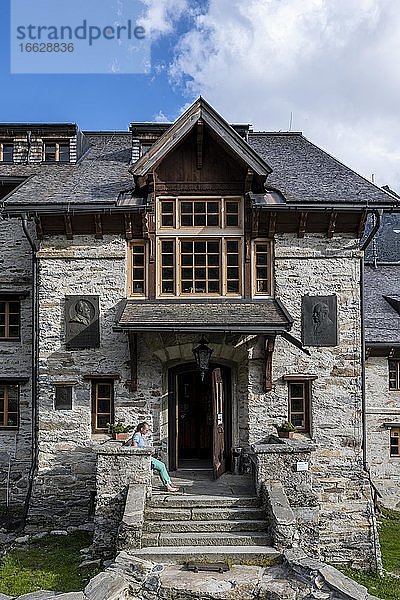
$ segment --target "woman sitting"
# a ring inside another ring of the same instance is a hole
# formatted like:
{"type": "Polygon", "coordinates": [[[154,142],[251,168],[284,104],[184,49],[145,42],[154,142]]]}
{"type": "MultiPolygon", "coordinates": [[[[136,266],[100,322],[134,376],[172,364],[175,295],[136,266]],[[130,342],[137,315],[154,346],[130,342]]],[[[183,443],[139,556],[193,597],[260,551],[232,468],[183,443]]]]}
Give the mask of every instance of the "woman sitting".
{"type": "MultiPolygon", "coordinates": [[[[179,488],[176,487],[171,484],[171,479],[166,468],[166,465],[161,461],[151,457],[151,464],[154,470],[158,472],[159,476],[167,491],[172,492],[178,492],[179,488]]],[[[140,448],[146,445],[145,440],[143,436],[147,435],[150,430],[149,424],[146,422],[142,422],[137,425],[134,435],[129,441],[128,439],[127,445],[131,445],[134,447],[138,447],[140,448]]]]}

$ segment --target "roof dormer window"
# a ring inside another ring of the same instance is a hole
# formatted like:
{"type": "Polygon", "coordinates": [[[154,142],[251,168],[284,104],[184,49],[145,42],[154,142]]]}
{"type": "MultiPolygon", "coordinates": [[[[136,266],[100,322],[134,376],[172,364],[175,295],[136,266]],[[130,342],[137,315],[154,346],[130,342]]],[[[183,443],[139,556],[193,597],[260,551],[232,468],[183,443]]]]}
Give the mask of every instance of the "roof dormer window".
{"type": "Polygon", "coordinates": [[[0,142],[0,161],[6,163],[13,163],[14,157],[14,144],[11,142],[0,142]]]}
{"type": "Polygon", "coordinates": [[[69,142],[44,142],[44,161],[52,163],[57,162],[70,162],[70,147],[69,142]]]}

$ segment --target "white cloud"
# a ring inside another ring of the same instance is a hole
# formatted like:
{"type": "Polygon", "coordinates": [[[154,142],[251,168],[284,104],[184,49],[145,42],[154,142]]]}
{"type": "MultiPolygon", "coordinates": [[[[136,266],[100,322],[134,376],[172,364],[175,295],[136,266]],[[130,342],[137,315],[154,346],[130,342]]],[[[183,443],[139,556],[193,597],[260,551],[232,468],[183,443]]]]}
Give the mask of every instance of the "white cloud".
{"type": "Polygon", "coordinates": [[[151,36],[153,40],[161,35],[170,34],[174,29],[175,22],[182,16],[182,14],[188,11],[188,0],[141,0],[146,8],[144,17],[138,21],[151,36]]]}
{"type": "Polygon", "coordinates": [[[255,129],[284,130],[289,128],[290,114],[293,110],[293,129],[302,130],[307,137],[368,178],[374,173],[378,185],[387,184],[400,191],[399,141],[400,137],[400,122],[398,116],[400,100],[400,80],[398,76],[400,57],[400,2],[395,0],[225,0],[210,0],[207,12],[195,18],[195,27],[182,37],[169,72],[174,85],[183,86],[189,99],[201,94],[229,121],[253,123],[255,129]]]}

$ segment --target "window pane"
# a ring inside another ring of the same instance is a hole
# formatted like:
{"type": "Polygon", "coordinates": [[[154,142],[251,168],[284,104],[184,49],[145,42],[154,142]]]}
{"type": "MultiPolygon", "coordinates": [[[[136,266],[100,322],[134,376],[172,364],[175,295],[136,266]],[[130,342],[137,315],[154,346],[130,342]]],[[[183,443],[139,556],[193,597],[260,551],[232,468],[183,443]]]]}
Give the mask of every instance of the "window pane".
{"type": "Polygon", "coordinates": [[[162,283],[161,290],[162,288],[162,293],[171,294],[174,292],[174,285],[172,281],[163,281],[162,283]]]}
{"type": "Polygon", "coordinates": [[[230,227],[234,227],[238,226],[238,215],[231,215],[227,214],[226,217],[226,226],[230,227]]]}
{"type": "Polygon", "coordinates": [[[211,253],[215,254],[215,253],[219,254],[220,249],[220,245],[219,242],[208,242],[208,252],[211,253]]]}
{"type": "Polygon", "coordinates": [[[227,265],[230,266],[238,266],[239,262],[239,258],[238,254],[228,254],[227,257],[227,265]]]}
{"type": "MultiPolygon", "coordinates": [[[[165,266],[173,266],[174,263],[173,258],[174,258],[172,254],[164,254],[166,255],[162,255],[162,265],[165,266]]],[[[190,256],[189,258],[191,258],[190,256]]]]}
{"type": "Polygon", "coordinates": [[[167,279],[172,280],[174,277],[174,272],[173,268],[167,267],[163,267],[162,270],[162,275],[163,279],[167,279]]]}
{"type": "Polygon", "coordinates": [[[174,211],[174,203],[169,201],[167,202],[162,202],[162,213],[164,214],[169,213],[173,213],[174,211]]]}
{"type": "Polygon", "coordinates": [[[3,162],[10,163],[14,162],[13,161],[14,144],[8,144],[4,143],[2,146],[2,158],[3,162]]]}
{"type": "Polygon", "coordinates": [[[227,241],[226,244],[227,252],[230,253],[237,253],[238,251],[238,241],[227,241]]]}
{"type": "Polygon", "coordinates": [[[98,398],[110,398],[111,396],[111,385],[108,383],[99,383],[97,389],[97,394],[98,398]]]}
{"type": "Polygon", "coordinates": [[[239,293],[239,281],[228,281],[227,284],[227,292],[230,293],[239,293]]]}
{"type": "Polygon", "coordinates": [[[220,285],[219,281],[209,281],[208,286],[208,292],[211,293],[220,293],[220,285]]]}
{"type": "Polygon", "coordinates": [[[72,410],[72,386],[56,386],[55,393],[55,407],[54,405],[55,410],[72,410]]]}
{"type": "Polygon", "coordinates": [[[46,143],[45,146],[45,161],[48,162],[55,162],[56,154],[56,144],[54,143],[46,143]]]}
{"type": "Polygon", "coordinates": [[[174,225],[174,217],[171,213],[171,215],[163,215],[162,217],[162,221],[161,223],[163,227],[173,227],[174,225]]]}
{"type": "Polygon", "coordinates": [[[304,423],[304,419],[302,415],[296,415],[292,414],[291,417],[291,421],[295,427],[304,428],[305,424],[304,423]]]}
{"type": "Polygon", "coordinates": [[[207,260],[209,266],[219,266],[220,262],[220,258],[219,254],[209,254],[207,258],[208,258],[208,262],[207,260]]]}
{"type": "Polygon", "coordinates": [[[70,149],[69,144],[60,144],[59,147],[59,161],[62,162],[69,162],[70,160],[70,149]]]}
{"type": "Polygon", "coordinates": [[[292,383],[294,384],[290,384],[290,397],[293,398],[303,398],[304,396],[304,385],[302,384],[296,384],[292,383]]]}
{"type": "Polygon", "coordinates": [[[165,253],[173,253],[174,249],[174,243],[171,241],[163,241],[162,244],[162,252],[165,253]]]}
{"type": "Polygon", "coordinates": [[[107,427],[107,423],[109,423],[111,418],[110,414],[106,415],[97,415],[97,429],[106,429],[107,427]]]}
{"type": "Polygon", "coordinates": [[[193,211],[193,206],[192,202],[182,202],[181,205],[181,213],[192,213],[193,211]]]}
{"type": "Polygon", "coordinates": [[[16,385],[8,385],[8,408],[9,412],[15,412],[15,414],[18,410],[18,386],[16,385]]]}
{"type": "Polygon", "coordinates": [[[218,227],[219,225],[219,215],[216,215],[212,214],[207,216],[207,226],[214,227],[218,227]]]}
{"type": "Polygon", "coordinates": [[[218,268],[209,268],[208,271],[208,278],[213,280],[218,279],[219,281],[220,273],[220,269],[218,268]]]}
{"type": "Polygon", "coordinates": [[[194,242],[194,252],[197,253],[205,253],[206,251],[206,246],[207,248],[206,242],[194,242]]]}
{"type": "Polygon", "coordinates": [[[226,212],[229,213],[238,213],[238,209],[239,205],[238,202],[237,202],[230,201],[226,202],[226,212]]]}
{"type": "Polygon", "coordinates": [[[197,226],[205,226],[206,224],[206,215],[204,214],[196,214],[194,218],[194,225],[197,226]]]}
{"type": "Polygon", "coordinates": [[[206,204],[203,202],[195,202],[194,205],[194,210],[195,214],[204,213],[206,212],[206,204]]]}
{"type": "Polygon", "coordinates": [[[236,267],[228,267],[227,270],[227,278],[230,279],[239,279],[239,269],[236,267]]]}
{"type": "Polygon", "coordinates": [[[296,412],[303,412],[304,410],[304,408],[303,399],[293,399],[292,397],[291,402],[291,411],[296,412]]]}
{"type": "MultiPolygon", "coordinates": [[[[182,253],[188,253],[192,254],[193,250],[193,243],[191,242],[183,241],[181,244],[181,249],[182,253]]],[[[204,247],[204,249],[203,252],[205,249],[204,247]]]]}
{"type": "Polygon", "coordinates": [[[206,277],[206,269],[204,268],[195,268],[195,279],[205,279],[206,277]]]}
{"type": "Polygon", "coordinates": [[[206,264],[206,255],[204,254],[196,254],[194,257],[194,264],[197,266],[205,266],[206,264]]]}

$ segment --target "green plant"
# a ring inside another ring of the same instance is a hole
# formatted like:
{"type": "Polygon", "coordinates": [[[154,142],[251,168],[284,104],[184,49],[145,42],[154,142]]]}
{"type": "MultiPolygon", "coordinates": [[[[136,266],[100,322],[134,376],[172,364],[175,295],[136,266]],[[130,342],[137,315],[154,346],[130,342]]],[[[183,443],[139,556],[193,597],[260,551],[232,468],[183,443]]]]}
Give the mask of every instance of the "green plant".
{"type": "Polygon", "coordinates": [[[291,422],[287,421],[284,421],[280,424],[275,424],[273,425],[278,432],[288,432],[295,431],[295,427],[291,422]]]}
{"type": "Polygon", "coordinates": [[[124,425],[122,421],[118,421],[117,423],[107,423],[107,431],[109,434],[126,433],[130,432],[134,430],[134,426],[130,425],[128,426],[124,425]]]}

